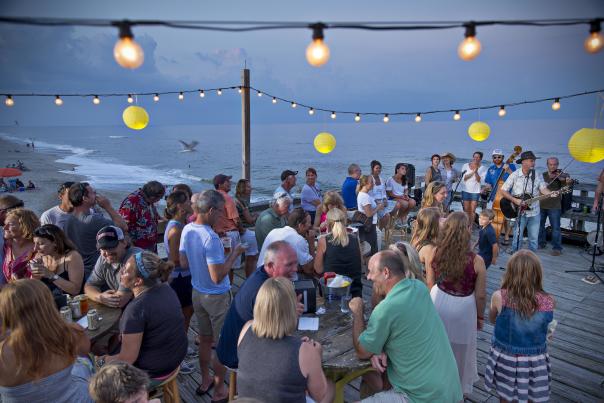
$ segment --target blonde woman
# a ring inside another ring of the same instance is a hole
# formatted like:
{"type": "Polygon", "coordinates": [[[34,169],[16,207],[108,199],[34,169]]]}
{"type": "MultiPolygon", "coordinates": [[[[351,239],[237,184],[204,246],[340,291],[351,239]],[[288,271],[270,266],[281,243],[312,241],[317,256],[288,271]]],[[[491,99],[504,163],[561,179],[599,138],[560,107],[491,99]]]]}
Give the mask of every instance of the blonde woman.
{"type": "Polygon", "coordinates": [[[439,209],[435,207],[427,207],[419,211],[412,235],[411,244],[414,247],[418,254],[423,270],[431,266],[431,262],[439,231],[439,222],[441,215],[439,209]]]}
{"type": "Polygon", "coordinates": [[[292,282],[288,279],[281,277],[267,279],[258,292],[254,306],[253,319],[244,326],[240,334],[238,344],[238,354],[239,360],[237,385],[239,397],[252,398],[271,403],[306,402],[306,391],[316,401],[331,402],[333,398],[334,388],[327,380],[321,366],[322,347],[319,343],[307,338],[300,339],[292,335],[297,329],[298,317],[296,310],[296,297],[292,282]]]}
{"type": "Polygon", "coordinates": [[[355,235],[348,233],[346,225],[347,219],[345,212],[337,208],[333,208],[327,212],[327,220],[328,234],[319,238],[314,263],[314,269],[316,273],[321,274],[325,272],[333,272],[350,277],[352,279],[351,290],[351,297],[362,296],[362,281],[361,254],[359,240],[355,235]]]}
{"type": "Polygon", "coordinates": [[[437,207],[444,217],[444,213],[445,209],[444,202],[446,198],[447,194],[447,190],[444,182],[435,181],[428,184],[425,191],[422,202],[420,211],[425,208],[430,207],[437,207]]]}
{"type": "Polygon", "coordinates": [[[3,253],[4,259],[2,265],[2,276],[0,276],[0,284],[21,278],[31,278],[31,273],[28,262],[35,256],[33,237],[35,229],[39,227],[40,223],[36,215],[33,211],[23,208],[17,208],[7,212],[4,224],[4,240],[3,253]]]}
{"type": "Polygon", "coordinates": [[[371,255],[377,253],[378,249],[376,228],[378,217],[378,212],[383,210],[386,206],[380,201],[376,202],[370,193],[374,185],[374,181],[372,175],[362,175],[359,180],[359,183],[357,187],[357,210],[365,214],[371,221],[371,225],[369,230],[364,230],[361,226],[359,229],[359,233],[362,241],[367,241],[371,247],[371,255]]]}
{"type": "Polygon", "coordinates": [[[5,285],[0,294],[0,397],[5,402],[45,402],[73,403],[92,402],[88,394],[88,380],[92,372],[92,363],[87,359],[80,357],[89,353],[90,344],[82,328],[75,324],[67,324],[59,314],[50,291],[41,281],[30,279],[20,279],[5,285]]]}
{"type": "Polygon", "coordinates": [[[313,226],[320,229],[321,234],[327,232],[327,219],[326,215],[329,210],[333,208],[337,208],[343,211],[346,211],[343,200],[339,193],[335,191],[328,191],[323,195],[323,200],[321,204],[317,209],[313,226]]]}
{"type": "Polygon", "coordinates": [[[410,244],[406,242],[399,241],[389,246],[389,249],[397,252],[402,259],[405,265],[405,277],[419,280],[425,283],[425,277],[423,271],[423,266],[421,262],[418,254],[414,248],[410,244]]]}

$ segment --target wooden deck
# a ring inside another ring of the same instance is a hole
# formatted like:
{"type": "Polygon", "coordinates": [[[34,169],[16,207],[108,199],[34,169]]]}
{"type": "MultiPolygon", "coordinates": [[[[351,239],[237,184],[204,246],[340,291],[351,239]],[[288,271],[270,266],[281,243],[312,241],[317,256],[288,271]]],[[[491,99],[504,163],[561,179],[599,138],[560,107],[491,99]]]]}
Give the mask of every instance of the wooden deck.
{"type": "MultiPolygon", "coordinates": [[[[543,250],[538,253],[543,262],[545,290],[555,296],[557,304],[555,315],[558,324],[553,341],[549,346],[552,369],[552,402],[604,402],[604,284],[590,285],[582,282],[583,273],[565,273],[564,270],[579,270],[588,269],[591,263],[591,256],[578,247],[565,245],[563,255],[556,257],[549,255],[550,249],[543,250]]],[[[474,392],[466,400],[473,402],[495,402],[499,399],[485,389],[483,378],[493,330],[493,325],[487,322],[484,329],[478,333],[478,369],[481,380],[475,384],[474,392]]],[[[194,392],[200,381],[199,371],[189,375],[180,375],[179,379],[182,402],[210,402],[211,396],[197,397],[194,392]]],[[[490,267],[488,271],[487,288],[489,297],[498,288],[504,271],[498,267],[490,267]]],[[[356,401],[359,397],[359,379],[349,385],[345,391],[346,401],[356,401]]],[[[244,281],[241,273],[236,273],[234,291],[244,281]]],[[[504,266],[510,256],[504,252],[497,263],[504,266]]],[[[370,284],[365,282],[364,295],[371,295],[370,284]]],[[[598,256],[595,264],[604,265],[604,256],[598,256]]],[[[192,328],[189,334],[192,343],[196,335],[192,328]]]]}

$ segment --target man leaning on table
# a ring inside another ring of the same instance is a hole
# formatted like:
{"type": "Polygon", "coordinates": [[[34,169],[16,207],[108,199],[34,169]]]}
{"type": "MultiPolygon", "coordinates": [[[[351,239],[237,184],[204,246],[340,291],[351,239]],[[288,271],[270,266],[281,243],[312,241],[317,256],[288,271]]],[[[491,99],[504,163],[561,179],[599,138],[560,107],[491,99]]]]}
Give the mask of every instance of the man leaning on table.
{"type": "Polygon", "coordinates": [[[92,300],[110,307],[124,307],[132,297],[132,292],[120,284],[120,275],[123,267],[131,256],[141,251],[141,249],[130,245],[129,240],[125,238],[121,228],[114,226],[106,226],[99,230],[96,237],[97,243],[97,247],[100,251],[100,255],[91,274],[85,284],[84,289],[85,294],[92,300]]]}
{"type": "Polygon", "coordinates": [[[433,304],[426,286],[421,281],[406,278],[409,262],[404,262],[395,252],[387,250],[378,253],[371,258],[368,265],[368,279],[373,281],[373,292],[386,297],[374,308],[365,329],[363,300],[359,297],[353,298],[349,303],[353,318],[353,343],[359,359],[371,359],[372,367],[378,371],[366,374],[364,378],[368,385],[378,393],[362,401],[366,402],[461,402],[463,398],[456,362],[444,327],[433,304]],[[391,389],[386,391],[385,384],[393,385],[391,389]],[[387,377],[387,383],[382,378],[384,372],[387,377]]]}

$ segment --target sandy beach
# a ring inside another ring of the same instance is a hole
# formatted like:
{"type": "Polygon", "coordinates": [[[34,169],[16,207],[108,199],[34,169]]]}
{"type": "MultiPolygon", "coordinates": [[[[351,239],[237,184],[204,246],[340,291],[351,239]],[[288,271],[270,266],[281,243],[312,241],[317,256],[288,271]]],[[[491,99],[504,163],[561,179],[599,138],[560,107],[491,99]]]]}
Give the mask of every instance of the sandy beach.
{"type": "MultiPolygon", "coordinates": [[[[17,197],[23,200],[26,207],[32,210],[39,215],[48,208],[58,204],[57,193],[58,185],[66,181],[82,181],[87,179],[79,175],[62,172],[71,170],[74,165],[56,162],[58,156],[46,152],[42,153],[27,146],[0,139],[0,167],[16,164],[19,159],[29,170],[24,172],[19,178],[26,186],[30,179],[35,185],[36,189],[12,193],[17,197]]],[[[118,208],[121,201],[126,195],[113,192],[102,192],[102,194],[110,199],[114,208],[118,208]]]]}

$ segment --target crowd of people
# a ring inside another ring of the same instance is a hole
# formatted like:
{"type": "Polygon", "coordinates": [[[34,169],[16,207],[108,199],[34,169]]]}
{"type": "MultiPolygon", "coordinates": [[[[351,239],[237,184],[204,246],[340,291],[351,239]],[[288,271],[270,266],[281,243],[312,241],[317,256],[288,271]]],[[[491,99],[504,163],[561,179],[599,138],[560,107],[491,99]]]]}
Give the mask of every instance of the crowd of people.
{"type": "MultiPolygon", "coordinates": [[[[318,278],[330,271],[352,279],[350,309],[353,319],[352,339],[358,358],[370,360],[374,370],[362,378],[372,395],[365,399],[370,402],[444,401],[457,403],[470,393],[477,378],[477,331],[483,328],[486,310],[495,329],[484,381],[503,400],[546,401],[549,396],[548,325],[552,322],[555,301],[542,287],[543,272],[539,258],[532,252],[542,245],[539,229],[548,218],[552,226],[559,225],[559,203],[534,204],[517,219],[521,229],[528,228],[530,250],[520,250],[521,238],[514,234],[513,256],[509,259],[500,289],[493,294],[487,310],[486,271],[498,259],[500,234],[493,229],[495,212],[483,208],[478,219],[480,230],[475,245],[471,241],[477,203],[485,189],[492,195],[500,189],[504,198],[519,206],[526,204],[518,195],[556,192],[571,179],[561,175],[556,158],[547,159],[548,172],[534,175],[535,154],[522,152],[516,166],[504,164],[501,150],[493,150],[493,166],[483,168],[481,151],[459,173],[453,166],[457,158],[451,153],[433,155],[427,171],[422,200],[415,200],[408,164],[396,164],[393,177],[382,179],[382,163],[372,160],[370,175],[363,175],[359,164],[351,164],[340,192],[320,190],[315,168],[307,168],[300,208],[293,205],[297,171],[285,170],[267,209],[256,215],[250,208],[251,182],[242,178],[231,197],[231,176],[219,174],[213,178],[214,188],[195,193],[185,184],[174,185],[167,194],[164,185],[153,180],[126,196],[117,210],[87,182],[66,182],[58,188],[59,204],[38,216],[13,195],[0,195],[1,252],[0,299],[0,394],[5,402],[41,399],[63,402],[105,402],[146,401],[148,392],[176,373],[190,373],[197,370],[192,360],[198,357],[201,380],[196,392],[200,397],[212,391],[212,401],[227,402],[226,371],[236,370],[238,396],[268,402],[332,401],[336,389],[321,368],[322,344],[294,335],[304,307],[295,293],[292,280],[318,278]],[[91,343],[81,326],[65,321],[57,311],[65,294],[75,297],[83,293],[95,303],[122,310],[119,324],[105,344],[91,343]],[[398,242],[383,250],[377,240],[377,228],[408,225],[408,214],[420,203],[410,243],[398,242]],[[461,181],[464,212],[449,211],[453,193],[457,181],[461,181]],[[194,314],[198,328],[198,347],[189,346],[188,331],[194,314]],[[233,271],[242,267],[246,279],[233,297],[233,271]],[[363,266],[372,285],[372,301],[363,301],[363,266]],[[157,255],[160,221],[166,221],[163,236],[166,258],[157,255]],[[155,205],[165,196],[167,206],[161,215],[155,205]],[[373,308],[369,320],[365,321],[365,303],[373,308]]],[[[553,255],[560,254],[559,232],[553,230],[553,255]]],[[[597,191],[603,193],[604,170],[597,191]]],[[[593,209],[599,208],[597,193],[593,209]]]]}

